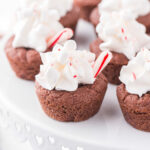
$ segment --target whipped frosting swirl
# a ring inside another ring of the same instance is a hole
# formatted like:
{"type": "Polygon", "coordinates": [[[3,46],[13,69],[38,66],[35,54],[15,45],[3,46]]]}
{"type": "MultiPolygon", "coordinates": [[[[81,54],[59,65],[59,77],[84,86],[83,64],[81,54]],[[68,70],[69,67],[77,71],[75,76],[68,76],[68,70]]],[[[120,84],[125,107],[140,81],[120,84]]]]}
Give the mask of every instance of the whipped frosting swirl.
{"type": "Polygon", "coordinates": [[[130,14],[131,15],[135,17],[136,18],[140,17],[138,16],[143,16],[148,14],[149,12],[150,14],[150,1],[148,0],[103,0],[99,5],[99,12],[100,14],[105,13],[112,13],[114,11],[118,12],[124,10],[129,12],[130,14]]]}
{"type": "Polygon", "coordinates": [[[15,38],[13,42],[13,47],[18,48],[16,47],[21,47],[32,48],[40,52],[44,52],[47,48],[48,46],[47,42],[59,32],[63,29],[63,27],[59,22],[60,17],[57,11],[53,10],[44,10],[36,9],[26,8],[21,10],[20,10],[17,15],[17,22],[14,31],[15,38]]]}
{"type": "Polygon", "coordinates": [[[16,23],[14,31],[15,38],[13,42],[13,47],[15,48],[20,47],[31,48],[37,50],[38,52],[42,52],[46,51],[49,47],[49,43],[52,43],[53,41],[56,37],[64,28],[60,22],[59,23],[60,18],[66,14],[66,13],[72,9],[73,1],[73,0],[45,0],[24,0],[26,1],[22,1],[22,5],[21,5],[20,9],[18,9],[16,16],[16,23]]]}
{"type": "Polygon", "coordinates": [[[121,12],[103,13],[101,16],[100,22],[97,27],[96,30],[101,40],[103,40],[103,42],[100,46],[101,51],[110,50],[115,52],[124,54],[128,59],[130,59],[135,56],[136,53],[143,47],[150,48],[150,35],[149,37],[146,33],[146,29],[143,24],[138,23],[134,17],[130,15],[131,14],[125,11],[119,11],[121,12]]]}
{"type": "Polygon", "coordinates": [[[137,54],[138,55],[131,60],[130,60],[127,66],[124,66],[122,67],[119,79],[121,80],[121,82],[125,84],[126,88],[127,91],[132,94],[136,94],[140,96],[143,96],[141,95],[145,94],[150,91],[150,78],[149,80],[150,74],[150,50],[144,48],[137,54]]]}
{"type": "Polygon", "coordinates": [[[79,84],[93,84],[96,78],[95,74],[99,74],[102,69],[108,64],[112,56],[111,53],[107,52],[107,55],[106,54],[106,52],[101,55],[98,60],[98,61],[95,62],[95,54],[92,53],[87,51],[82,51],[76,50],[76,45],[75,41],[71,40],[67,41],[62,45],[58,44],[54,47],[54,48],[52,52],[45,53],[41,53],[41,56],[43,64],[40,68],[40,72],[36,77],[36,81],[44,88],[50,90],[56,89],[57,90],[73,91],[77,90],[79,84]],[[100,71],[98,70],[99,66],[99,64],[102,64],[102,58],[108,55],[107,59],[104,64],[100,71]]]}

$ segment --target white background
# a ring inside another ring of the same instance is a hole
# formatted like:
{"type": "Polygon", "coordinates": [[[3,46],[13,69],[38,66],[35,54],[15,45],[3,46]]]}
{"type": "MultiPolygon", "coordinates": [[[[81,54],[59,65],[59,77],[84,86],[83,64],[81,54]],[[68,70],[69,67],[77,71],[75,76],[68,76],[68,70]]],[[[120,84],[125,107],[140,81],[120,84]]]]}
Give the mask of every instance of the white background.
{"type": "Polygon", "coordinates": [[[16,8],[18,4],[18,0],[0,0],[0,32],[3,33],[7,31],[10,26],[10,23],[12,19],[13,13],[13,12],[16,8]]]}
{"type": "MultiPolygon", "coordinates": [[[[14,11],[18,4],[18,0],[0,0],[0,34],[2,34],[6,33],[6,32],[11,30],[10,22],[12,22],[13,11],[14,11]]],[[[31,148],[29,144],[28,143],[24,144],[20,143],[18,140],[5,130],[4,130],[0,128],[0,150],[31,150],[31,148]]]]}

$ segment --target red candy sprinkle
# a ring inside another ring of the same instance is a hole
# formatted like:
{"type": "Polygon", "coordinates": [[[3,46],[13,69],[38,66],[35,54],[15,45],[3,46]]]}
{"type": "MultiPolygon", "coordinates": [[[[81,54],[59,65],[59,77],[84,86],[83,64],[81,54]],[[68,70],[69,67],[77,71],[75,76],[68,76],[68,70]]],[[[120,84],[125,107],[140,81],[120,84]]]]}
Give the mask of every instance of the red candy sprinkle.
{"type": "Polygon", "coordinates": [[[125,40],[127,40],[127,36],[125,36],[125,40]]]}
{"type": "Polygon", "coordinates": [[[124,29],[122,28],[121,27],[121,32],[124,33],[124,29]]]}
{"type": "MultiPolygon", "coordinates": [[[[124,34],[125,33],[124,28],[121,28],[121,32],[124,34]]],[[[127,40],[127,36],[125,36],[124,39],[127,40]]]]}
{"type": "Polygon", "coordinates": [[[133,77],[136,81],[136,75],[133,71],[132,75],[133,73],[133,77]]]}
{"type": "Polygon", "coordinates": [[[77,75],[74,75],[73,78],[77,78],[77,75]]]}

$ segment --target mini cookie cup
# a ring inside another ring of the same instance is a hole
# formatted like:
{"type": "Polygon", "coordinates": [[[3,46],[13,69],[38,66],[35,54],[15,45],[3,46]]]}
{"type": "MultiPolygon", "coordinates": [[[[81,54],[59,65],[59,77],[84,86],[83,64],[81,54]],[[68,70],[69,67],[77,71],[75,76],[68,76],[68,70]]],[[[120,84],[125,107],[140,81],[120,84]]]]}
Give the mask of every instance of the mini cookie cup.
{"type": "Polygon", "coordinates": [[[150,92],[149,92],[145,94],[140,97],[138,95],[134,94],[128,93],[124,84],[121,84],[121,85],[117,87],[117,95],[120,106],[125,119],[130,125],[139,130],[150,132],[150,92]]]}
{"type": "Polygon", "coordinates": [[[14,36],[12,36],[7,42],[5,48],[5,52],[11,66],[13,70],[19,78],[21,78],[27,80],[35,80],[35,75],[39,73],[40,69],[40,66],[42,63],[39,52],[33,49],[19,48],[13,48],[12,44],[14,39],[14,36]]]}
{"type": "Polygon", "coordinates": [[[78,89],[76,91],[70,92],[66,91],[48,90],[42,87],[36,82],[36,93],[40,102],[41,105],[45,113],[50,117],[56,120],[66,122],[77,122],[86,120],[95,115],[99,110],[106,92],[108,82],[107,81],[107,80],[103,74],[100,74],[92,85],[80,85],[78,89]]]}
{"type": "MultiPolygon", "coordinates": [[[[5,51],[7,57],[12,68],[18,77],[19,77],[26,80],[35,80],[35,75],[37,75],[38,74],[40,70],[40,66],[42,63],[42,61],[40,57],[40,52],[39,52],[34,49],[27,48],[21,47],[15,48],[13,47],[13,43],[15,36],[12,36],[7,42],[6,44],[5,51]]],[[[58,42],[69,39],[73,36],[73,33],[71,29],[69,28],[65,28],[60,32],[58,32],[50,42],[48,41],[47,46],[48,48],[42,53],[45,53],[51,51],[52,49],[58,42]],[[62,36],[66,35],[65,36],[65,37],[62,36]]]]}

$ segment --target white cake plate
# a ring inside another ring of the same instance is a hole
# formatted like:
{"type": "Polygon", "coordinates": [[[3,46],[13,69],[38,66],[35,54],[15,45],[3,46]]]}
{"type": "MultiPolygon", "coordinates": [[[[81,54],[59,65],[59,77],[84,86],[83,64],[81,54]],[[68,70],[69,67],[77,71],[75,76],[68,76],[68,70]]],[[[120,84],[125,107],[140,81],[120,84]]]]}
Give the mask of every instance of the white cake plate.
{"type": "MultiPolygon", "coordinates": [[[[0,115],[1,125],[5,127],[5,129],[13,131],[18,136],[21,141],[26,141],[28,140],[31,144],[34,150],[135,150],[150,150],[150,133],[139,131],[133,128],[125,122],[120,109],[118,103],[116,96],[116,86],[109,85],[107,93],[100,111],[92,118],[86,121],[78,123],[64,123],[53,120],[46,115],[41,108],[39,102],[35,93],[34,83],[32,82],[22,80],[17,78],[11,69],[5,56],[3,51],[3,47],[1,45],[0,54],[0,115]]],[[[95,39],[93,29],[89,24],[87,24],[80,22],[80,27],[77,34],[78,38],[78,43],[84,44],[79,47],[87,46],[94,37],[95,39]]]]}

